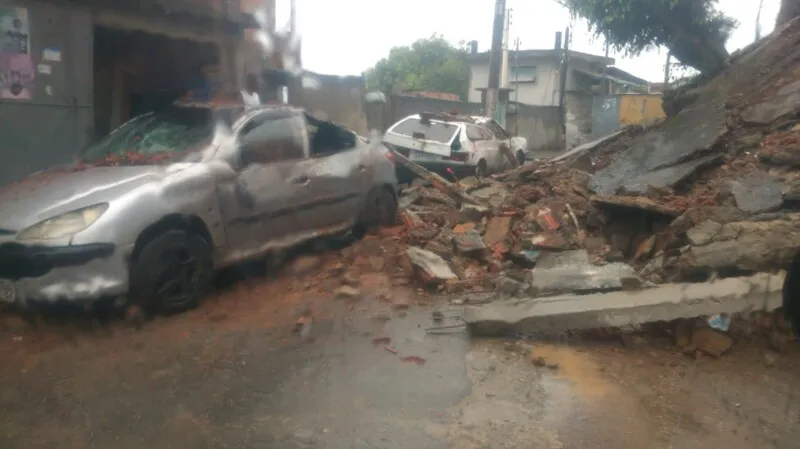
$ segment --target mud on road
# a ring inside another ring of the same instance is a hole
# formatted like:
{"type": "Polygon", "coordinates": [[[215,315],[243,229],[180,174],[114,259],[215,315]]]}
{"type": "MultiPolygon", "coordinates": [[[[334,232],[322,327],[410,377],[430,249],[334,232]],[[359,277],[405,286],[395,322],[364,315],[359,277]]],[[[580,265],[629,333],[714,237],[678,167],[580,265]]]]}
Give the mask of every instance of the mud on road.
{"type": "Polygon", "coordinates": [[[429,334],[432,310],[442,311],[442,325],[456,322],[461,311],[435,295],[424,296],[377,270],[361,273],[357,295],[336,294],[342,275],[331,276],[338,254],[298,264],[310,270],[301,275],[245,281],[210,298],[201,308],[183,315],[155,320],[139,331],[115,325],[92,332],[48,326],[38,331],[6,328],[0,335],[0,408],[0,446],[4,448],[96,448],[187,447],[226,448],[618,448],[723,447],[735,449],[796,447],[800,431],[799,378],[800,352],[791,347],[783,354],[769,352],[761,342],[738,342],[724,358],[687,358],[668,341],[652,340],[625,348],[616,342],[561,345],[528,341],[471,341],[458,327],[444,335],[429,334]],[[297,319],[311,309],[314,322],[307,332],[295,332],[297,319]]]}

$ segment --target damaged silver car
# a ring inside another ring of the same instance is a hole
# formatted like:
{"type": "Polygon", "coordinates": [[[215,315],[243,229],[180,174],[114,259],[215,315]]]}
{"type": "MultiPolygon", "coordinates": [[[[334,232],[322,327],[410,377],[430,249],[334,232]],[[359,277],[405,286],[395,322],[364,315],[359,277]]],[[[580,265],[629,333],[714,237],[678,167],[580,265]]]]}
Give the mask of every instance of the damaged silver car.
{"type": "Polygon", "coordinates": [[[396,211],[396,179],[392,153],[379,144],[367,144],[354,133],[329,122],[316,119],[300,109],[283,106],[243,110],[240,106],[193,105],[173,105],[159,112],[146,114],[128,122],[85,151],[81,164],[41,172],[6,187],[0,193],[0,301],[24,306],[39,302],[92,302],[102,299],[126,299],[158,312],[177,312],[196,305],[211,282],[215,270],[273,252],[281,252],[310,239],[343,233],[355,227],[374,227],[394,222],[396,211]]]}

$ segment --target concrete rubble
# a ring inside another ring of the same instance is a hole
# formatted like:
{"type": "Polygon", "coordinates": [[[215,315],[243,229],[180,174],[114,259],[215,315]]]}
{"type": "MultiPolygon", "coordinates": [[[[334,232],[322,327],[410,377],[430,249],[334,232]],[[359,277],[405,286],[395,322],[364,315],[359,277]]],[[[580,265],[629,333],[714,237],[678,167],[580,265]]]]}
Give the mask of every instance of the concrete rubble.
{"type": "Polygon", "coordinates": [[[473,334],[499,336],[511,333],[528,334],[540,332],[561,332],[571,330],[623,327],[655,322],[726,313],[731,314],[753,310],[772,311],[781,306],[783,273],[774,275],[762,273],[753,276],[721,279],[708,283],[687,283],[665,284],[644,290],[622,291],[584,295],[573,294],[545,297],[500,300],[478,307],[468,307],[464,318],[473,334]]]}
{"type": "Polygon", "coordinates": [[[392,233],[393,242],[409,249],[397,265],[412,282],[450,292],[495,292],[494,300],[469,312],[472,329],[554,329],[619,326],[755,309],[772,310],[780,305],[781,275],[769,275],[785,268],[800,251],[800,214],[794,212],[800,200],[800,104],[795,100],[800,73],[788,69],[787,61],[800,56],[800,26],[800,21],[781,31],[785,36],[770,39],[733,61],[724,74],[692,90],[681,108],[671,108],[675,115],[648,128],[629,127],[597,141],[584,144],[554,159],[534,161],[506,172],[479,179],[472,177],[453,182],[426,175],[403,187],[399,201],[401,227],[392,233]],[[765,76],[760,68],[775,66],[777,72],[765,76]],[[691,284],[721,278],[709,284],[691,284]]]}

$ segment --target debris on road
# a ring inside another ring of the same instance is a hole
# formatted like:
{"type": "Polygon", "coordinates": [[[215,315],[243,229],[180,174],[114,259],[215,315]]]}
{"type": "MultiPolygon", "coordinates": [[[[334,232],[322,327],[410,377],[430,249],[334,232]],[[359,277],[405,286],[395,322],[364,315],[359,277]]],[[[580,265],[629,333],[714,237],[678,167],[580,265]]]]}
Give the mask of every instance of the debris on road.
{"type": "Polygon", "coordinates": [[[768,311],[780,306],[781,270],[800,250],[800,213],[795,213],[800,197],[800,130],[795,85],[800,74],[785,65],[799,54],[800,21],[765,40],[750,56],[736,58],[727,70],[737,77],[722,75],[695,89],[682,108],[670,108],[673,116],[648,128],[629,127],[549,160],[538,160],[486,178],[469,177],[453,183],[414,167],[421,178],[400,190],[401,218],[404,227],[394,242],[406,247],[406,275],[422,286],[444,287],[450,292],[495,292],[487,304],[475,307],[471,327],[506,318],[511,328],[605,327],[743,311],[749,308],[768,311]],[[581,316],[562,322],[554,318],[566,308],[581,316]],[[761,67],[779,67],[765,76],[761,67]],[[658,314],[640,312],[659,308],[658,314]],[[757,302],[753,290],[763,296],[757,302]],[[704,286],[693,282],[714,281],[704,286]]]}

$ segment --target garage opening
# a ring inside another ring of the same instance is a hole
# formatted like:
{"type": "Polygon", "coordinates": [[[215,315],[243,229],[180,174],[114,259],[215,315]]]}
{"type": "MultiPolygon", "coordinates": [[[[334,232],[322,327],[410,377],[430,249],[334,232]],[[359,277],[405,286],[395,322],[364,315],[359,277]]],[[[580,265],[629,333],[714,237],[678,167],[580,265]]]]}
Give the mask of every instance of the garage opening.
{"type": "Polygon", "coordinates": [[[147,112],[160,110],[191,91],[194,98],[201,99],[208,96],[218,82],[218,49],[216,45],[143,32],[117,29],[96,25],[94,31],[94,140],[100,139],[130,119],[147,112]]]}

